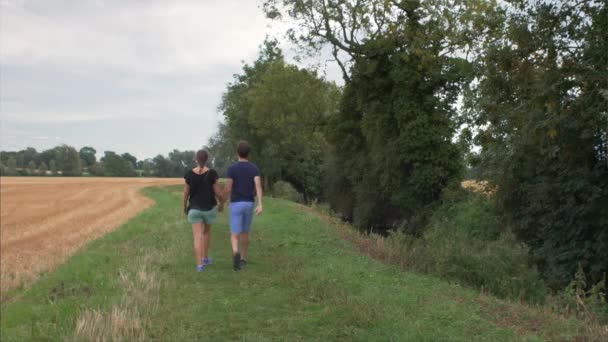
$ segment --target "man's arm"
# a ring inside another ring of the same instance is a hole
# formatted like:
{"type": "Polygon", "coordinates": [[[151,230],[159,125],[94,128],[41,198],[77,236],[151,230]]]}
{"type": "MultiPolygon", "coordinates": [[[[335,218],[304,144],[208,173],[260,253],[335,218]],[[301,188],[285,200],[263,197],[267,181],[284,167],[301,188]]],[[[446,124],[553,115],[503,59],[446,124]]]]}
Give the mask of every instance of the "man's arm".
{"type": "Polygon", "coordinates": [[[261,214],[263,210],[262,199],[263,194],[260,176],[256,176],[255,175],[254,180],[256,191],[257,202],[258,202],[257,206],[255,210],[256,214],[257,215],[261,214]]]}
{"type": "Polygon", "coordinates": [[[183,200],[183,210],[186,215],[187,213],[187,207],[189,192],[190,188],[191,187],[187,184],[184,185],[183,200]]]}

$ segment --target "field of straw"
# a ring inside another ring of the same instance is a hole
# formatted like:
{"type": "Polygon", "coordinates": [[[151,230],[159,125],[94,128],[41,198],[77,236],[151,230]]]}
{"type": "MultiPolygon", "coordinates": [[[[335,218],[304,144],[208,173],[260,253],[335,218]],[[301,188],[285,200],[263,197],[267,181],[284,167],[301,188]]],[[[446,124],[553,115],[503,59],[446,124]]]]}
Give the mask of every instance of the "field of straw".
{"type": "Polygon", "coordinates": [[[0,293],[17,286],[26,285],[35,279],[37,274],[52,270],[69,256],[88,242],[116,228],[141,211],[153,204],[152,200],[140,194],[139,190],[147,186],[180,184],[184,181],[180,179],[129,178],[95,178],[1,177],[0,182],[0,293]]]}

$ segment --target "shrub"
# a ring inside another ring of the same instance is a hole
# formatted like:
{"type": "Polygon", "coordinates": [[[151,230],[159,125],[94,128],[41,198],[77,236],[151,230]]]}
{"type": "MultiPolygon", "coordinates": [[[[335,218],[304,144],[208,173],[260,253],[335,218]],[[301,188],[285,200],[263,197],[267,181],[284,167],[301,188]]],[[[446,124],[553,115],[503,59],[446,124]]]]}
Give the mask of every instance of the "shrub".
{"type": "Polygon", "coordinates": [[[469,237],[489,241],[498,239],[500,235],[502,226],[503,218],[494,204],[492,199],[485,195],[471,191],[460,189],[452,189],[443,196],[442,203],[434,211],[431,218],[431,225],[450,225],[456,230],[469,237]]]}
{"type": "Polygon", "coordinates": [[[534,303],[543,303],[548,292],[540,274],[531,263],[528,248],[515,240],[514,235],[501,224],[502,216],[498,213],[489,197],[460,189],[447,191],[442,199],[442,203],[433,209],[429,221],[421,237],[415,237],[400,230],[394,231],[386,238],[368,234],[369,240],[375,240],[376,250],[372,251],[377,257],[393,263],[398,263],[405,268],[411,268],[424,273],[433,274],[445,279],[486,291],[503,298],[519,299],[534,303]]]}
{"type": "Polygon", "coordinates": [[[546,295],[546,290],[540,275],[534,267],[530,265],[527,247],[516,242],[512,235],[508,233],[502,233],[499,239],[492,241],[485,241],[470,236],[449,226],[436,226],[427,231],[420,243],[424,245],[424,249],[419,249],[422,253],[416,267],[428,273],[437,274],[444,278],[457,281],[463,284],[488,291],[500,297],[521,299],[535,303],[542,303],[546,295]]]}
{"type": "Polygon", "coordinates": [[[298,192],[290,183],[283,181],[278,181],[273,185],[271,193],[273,197],[280,198],[300,203],[304,202],[303,195],[298,192]]]}
{"type": "Polygon", "coordinates": [[[580,263],[574,278],[564,290],[554,297],[554,304],[556,311],[574,314],[581,318],[594,320],[602,324],[608,324],[608,303],[606,299],[606,278],[603,279],[588,290],[589,286],[586,275],[580,263]]]}

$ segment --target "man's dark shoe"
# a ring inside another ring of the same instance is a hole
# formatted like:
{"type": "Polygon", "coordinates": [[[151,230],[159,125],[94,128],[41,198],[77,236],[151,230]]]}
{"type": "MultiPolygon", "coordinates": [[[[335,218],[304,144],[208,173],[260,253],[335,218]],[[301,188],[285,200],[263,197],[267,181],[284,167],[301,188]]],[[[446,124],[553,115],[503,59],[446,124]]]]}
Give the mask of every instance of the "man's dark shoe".
{"type": "Polygon", "coordinates": [[[247,261],[243,259],[241,259],[240,262],[240,266],[243,267],[247,265],[247,261]]]}
{"type": "Polygon", "coordinates": [[[238,252],[233,255],[233,269],[234,271],[238,271],[241,269],[241,265],[240,260],[241,262],[240,253],[239,254],[238,252]]]}

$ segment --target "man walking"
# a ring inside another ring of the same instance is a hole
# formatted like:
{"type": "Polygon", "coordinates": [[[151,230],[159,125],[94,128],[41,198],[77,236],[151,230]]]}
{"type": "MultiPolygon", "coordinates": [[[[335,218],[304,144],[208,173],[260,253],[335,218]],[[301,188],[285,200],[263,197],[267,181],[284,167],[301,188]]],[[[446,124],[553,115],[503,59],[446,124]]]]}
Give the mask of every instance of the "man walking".
{"type": "Polygon", "coordinates": [[[260,176],[260,172],[257,166],[249,161],[250,146],[247,142],[241,141],[237,146],[238,161],[229,167],[227,171],[227,181],[225,187],[224,199],[230,193],[231,202],[229,208],[229,216],[231,235],[231,242],[233,257],[233,269],[237,271],[247,264],[247,253],[249,238],[249,234],[253,217],[255,198],[257,196],[257,206],[255,210],[256,215],[261,214],[263,209],[262,204],[262,189],[260,176]]]}

